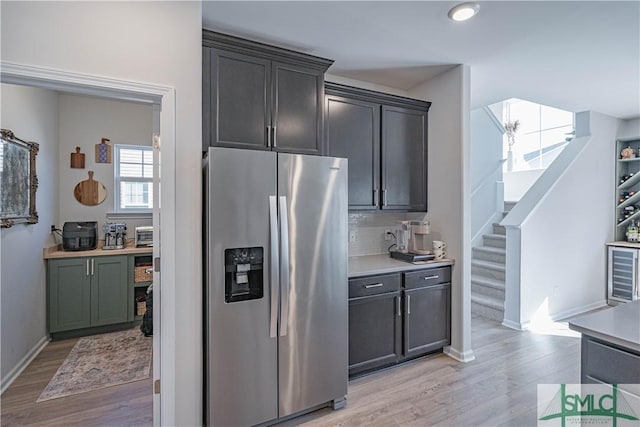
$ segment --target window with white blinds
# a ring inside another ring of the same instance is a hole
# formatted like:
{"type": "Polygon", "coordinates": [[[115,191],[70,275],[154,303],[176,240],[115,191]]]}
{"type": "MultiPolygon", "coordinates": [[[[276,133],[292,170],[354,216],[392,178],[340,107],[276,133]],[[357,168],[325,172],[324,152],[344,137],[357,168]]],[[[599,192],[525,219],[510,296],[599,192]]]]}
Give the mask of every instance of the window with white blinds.
{"type": "Polygon", "coordinates": [[[115,162],[114,172],[115,176],[115,204],[116,212],[151,212],[153,205],[153,154],[151,146],[114,145],[115,154],[114,158],[115,162]]]}

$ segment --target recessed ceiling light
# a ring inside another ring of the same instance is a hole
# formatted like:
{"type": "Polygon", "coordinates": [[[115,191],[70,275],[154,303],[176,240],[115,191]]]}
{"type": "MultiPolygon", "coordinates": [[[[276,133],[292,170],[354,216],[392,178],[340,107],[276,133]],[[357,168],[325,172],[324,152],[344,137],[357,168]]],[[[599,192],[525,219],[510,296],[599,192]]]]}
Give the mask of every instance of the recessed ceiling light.
{"type": "Polygon", "coordinates": [[[455,21],[465,21],[471,18],[476,15],[479,9],[479,4],[472,2],[468,2],[457,5],[449,10],[448,14],[449,18],[455,21]]]}

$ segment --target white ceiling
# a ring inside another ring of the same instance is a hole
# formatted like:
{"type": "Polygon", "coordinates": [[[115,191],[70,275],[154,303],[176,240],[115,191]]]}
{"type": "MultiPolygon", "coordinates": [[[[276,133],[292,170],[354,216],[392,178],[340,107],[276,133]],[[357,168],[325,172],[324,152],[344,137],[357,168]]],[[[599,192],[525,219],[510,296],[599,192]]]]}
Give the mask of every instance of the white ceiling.
{"type": "Polygon", "coordinates": [[[336,60],[329,73],[404,90],[408,90],[456,64],[468,64],[471,69],[471,103],[473,108],[516,97],[575,112],[591,110],[621,118],[640,117],[640,1],[481,1],[479,14],[467,23],[457,23],[448,19],[447,11],[459,1],[297,1],[293,2],[253,1],[204,1],[203,6],[203,27],[336,60]]]}

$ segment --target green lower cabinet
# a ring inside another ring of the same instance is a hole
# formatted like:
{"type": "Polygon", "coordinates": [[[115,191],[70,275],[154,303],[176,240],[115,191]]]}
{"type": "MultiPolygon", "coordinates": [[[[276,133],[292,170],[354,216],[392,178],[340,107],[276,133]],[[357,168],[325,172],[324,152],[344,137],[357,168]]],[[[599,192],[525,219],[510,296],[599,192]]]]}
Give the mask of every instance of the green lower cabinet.
{"type": "Polygon", "coordinates": [[[128,265],[126,256],[98,257],[92,259],[93,265],[93,274],[91,280],[91,326],[98,326],[124,322],[127,322],[128,306],[128,288],[127,273],[128,265]]]}
{"type": "Polygon", "coordinates": [[[127,275],[128,267],[127,256],[102,256],[104,257],[55,259],[48,260],[48,276],[49,332],[53,333],[85,328],[126,322],[128,311],[128,284],[127,275]]]}
{"type": "Polygon", "coordinates": [[[64,259],[48,260],[49,299],[49,332],[57,332],[90,327],[91,283],[89,258],[72,258],[64,259]]]}

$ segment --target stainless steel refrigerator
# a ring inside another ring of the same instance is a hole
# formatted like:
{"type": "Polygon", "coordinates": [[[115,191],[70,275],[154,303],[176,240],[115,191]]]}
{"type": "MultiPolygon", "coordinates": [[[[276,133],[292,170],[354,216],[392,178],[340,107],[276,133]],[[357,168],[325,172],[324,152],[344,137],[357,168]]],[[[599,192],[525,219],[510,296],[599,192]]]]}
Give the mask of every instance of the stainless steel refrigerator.
{"type": "Polygon", "coordinates": [[[279,419],[321,406],[332,405],[336,408],[344,405],[347,391],[348,339],[348,234],[347,159],[214,147],[209,149],[205,162],[205,191],[206,275],[205,284],[206,312],[205,328],[206,412],[207,424],[217,426],[250,426],[279,419]]]}

